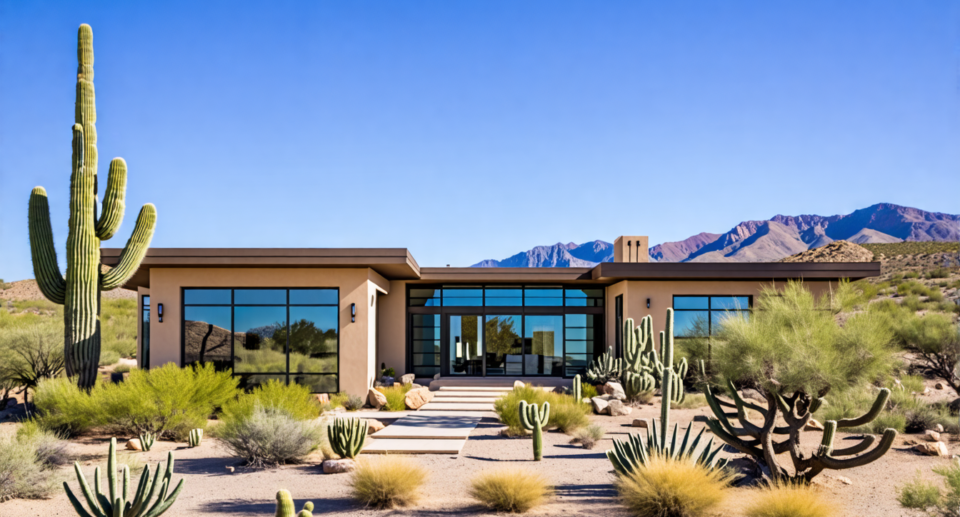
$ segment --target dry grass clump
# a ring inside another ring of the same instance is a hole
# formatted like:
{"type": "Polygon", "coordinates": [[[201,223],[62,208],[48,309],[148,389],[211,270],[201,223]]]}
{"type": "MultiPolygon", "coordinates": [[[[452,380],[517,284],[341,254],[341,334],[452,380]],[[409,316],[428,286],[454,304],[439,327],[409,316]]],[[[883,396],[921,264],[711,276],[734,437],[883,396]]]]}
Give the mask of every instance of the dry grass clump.
{"type": "Polygon", "coordinates": [[[388,411],[402,411],[406,410],[405,399],[406,393],[410,390],[412,386],[408,384],[405,385],[385,387],[380,387],[376,389],[384,394],[388,402],[384,405],[383,410],[388,411]]]}
{"type": "Polygon", "coordinates": [[[271,407],[264,408],[257,402],[250,416],[225,422],[216,427],[216,435],[233,454],[247,461],[247,465],[257,468],[300,462],[324,441],[324,429],[314,420],[297,420],[284,410],[271,407]]]}
{"type": "Polygon", "coordinates": [[[543,503],[552,492],[552,488],[546,478],[534,471],[523,469],[501,469],[501,470],[482,472],[471,480],[470,496],[482,504],[495,511],[502,512],[523,513],[543,503]]]}
{"type": "Polygon", "coordinates": [[[508,426],[508,434],[515,436],[522,436],[527,434],[520,423],[519,412],[519,401],[541,405],[545,402],[550,402],[550,417],[546,428],[557,428],[566,434],[589,424],[588,414],[592,412],[590,405],[580,403],[571,396],[547,391],[530,385],[526,385],[522,388],[518,387],[496,400],[494,407],[502,423],[508,426]]]}
{"type": "Polygon", "coordinates": [[[583,428],[578,429],[571,434],[572,438],[571,443],[580,443],[586,449],[591,449],[602,439],[605,434],[605,431],[601,425],[593,424],[583,428]]]}
{"type": "Polygon", "coordinates": [[[776,486],[770,486],[761,490],[759,495],[746,509],[745,516],[750,517],[832,517],[838,515],[834,504],[824,498],[820,492],[810,487],[799,484],[784,483],[776,486]]]}
{"type": "Polygon", "coordinates": [[[416,503],[420,496],[419,490],[426,480],[427,471],[416,462],[407,458],[387,456],[377,461],[363,460],[358,462],[357,468],[352,472],[349,484],[352,490],[352,497],[364,505],[380,509],[403,507],[409,506],[416,503]]]}
{"type": "Polygon", "coordinates": [[[695,409],[708,406],[705,395],[701,393],[689,393],[685,395],[683,402],[678,403],[672,402],[670,407],[677,409],[695,409]]]}
{"type": "Polygon", "coordinates": [[[730,475],[721,469],[709,469],[686,460],[676,460],[653,457],[647,465],[628,476],[620,477],[615,483],[623,504],[637,517],[696,517],[706,515],[725,499],[730,475]]]}

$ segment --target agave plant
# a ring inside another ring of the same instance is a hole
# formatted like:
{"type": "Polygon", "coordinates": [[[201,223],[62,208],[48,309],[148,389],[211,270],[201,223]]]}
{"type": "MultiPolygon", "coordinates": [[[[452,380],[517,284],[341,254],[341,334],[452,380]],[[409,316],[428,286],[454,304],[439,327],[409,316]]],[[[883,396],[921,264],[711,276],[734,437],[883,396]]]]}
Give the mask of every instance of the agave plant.
{"type": "Polygon", "coordinates": [[[614,449],[607,451],[607,456],[618,474],[627,475],[648,462],[651,455],[678,460],[687,459],[710,468],[723,468],[728,460],[717,457],[723,445],[713,446],[713,437],[711,437],[699,454],[696,454],[706,428],[702,428],[692,440],[690,439],[693,426],[688,426],[681,443],[677,447],[678,430],[679,424],[674,425],[671,442],[662,441],[655,422],[653,419],[645,441],[639,434],[628,436],[626,441],[614,440],[613,445],[614,449]]]}

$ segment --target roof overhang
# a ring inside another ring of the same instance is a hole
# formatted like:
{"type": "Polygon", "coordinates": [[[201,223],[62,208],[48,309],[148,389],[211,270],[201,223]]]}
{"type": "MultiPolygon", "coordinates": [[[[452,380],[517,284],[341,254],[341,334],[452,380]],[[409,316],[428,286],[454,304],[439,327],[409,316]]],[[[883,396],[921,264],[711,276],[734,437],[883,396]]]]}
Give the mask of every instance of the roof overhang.
{"type": "Polygon", "coordinates": [[[856,280],[880,275],[881,266],[879,262],[800,263],[795,262],[757,263],[734,262],[714,263],[698,262],[670,263],[661,262],[657,263],[602,263],[591,270],[591,278],[596,281],[609,282],[624,280],[747,280],[760,281],[797,279],[802,280],[832,280],[845,279],[856,280]]]}
{"type": "MultiPolygon", "coordinates": [[[[149,269],[154,268],[370,268],[389,280],[411,280],[420,278],[420,267],[406,248],[184,248],[150,248],[137,271],[124,287],[132,289],[139,287],[149,287],[149,269]]],[[[117,266],[122,249],[117,248],[102,248],[100,261],[107,266],[117,266]]]]}
{"type": "Polygon", "coordinates": [[[489,283],[519,284],[528,283],[566,283],[589,282],[593,281],[590,275],[593,268],[573,268],[563,267],[541,268],[493,268],[471,267],[423,267],[421,271],[420,280],[426,282],[489,283]]]}

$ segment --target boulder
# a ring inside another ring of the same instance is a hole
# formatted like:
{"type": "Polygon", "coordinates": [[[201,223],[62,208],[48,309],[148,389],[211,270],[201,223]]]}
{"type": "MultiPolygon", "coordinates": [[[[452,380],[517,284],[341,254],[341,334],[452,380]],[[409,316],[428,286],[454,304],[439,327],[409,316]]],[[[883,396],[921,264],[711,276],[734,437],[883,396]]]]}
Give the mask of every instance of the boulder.
{"type": "Polygon", "coordinates": [[[942,439],[940,433],[934,430],[926,430],[924,433],[924,439],[929,442],[938,442],[942,439]]]}
{"type": "Polygon", "coordinates": [[[807,431],[818,430],[822,431],[824,428],[823,424],[815,419],[811,418],[806,424],[804,428],[807,431]]]}
{"type": "Polygon", "coordinates": [[[516,380],[515,381],[512,388],[517,389],[521,389],[525,387],[525,385],[522,381],[516,380]]]}
{"type": "Polygon", "coordinates": [[[633,427],[642,428],[647,428],[647,429],[651,428],[649,419],[636,418],[635,420],[634,418],[632,425],[633,427]]]}
{"type": "Polygon", "coordinates": [[[429,402],[433,397],[433,395],[428,388],[421,388],[417,389],[413,389],[407,392],[405,396],[405,404],[408,409],[417,410],[421,407],[429,402]]]}
{"type": "Polygon", "coordinates": [[[949,452],[946,445],[940,441],[935,442],[921,443],[914,446],[914,450],[925,455],[945,457],[949,456],[949,452]]]}
{"type": "Polygon", "coordinates": [[[367,396],[367,402],[372,408],[377,409],[381,408],[387,404],[387,399],[385,395],[378,390],[373,388],[369,388],[367,396]]]}
{"type": "Polygon", "coordinates": [[[326,474],[346,473],[355,469],[356,465],[355,461],[351,459],[340,459],[334,460],[325,460],[322,465],[323,471],[326,474]]]}
{"type": "Polygon", "coordinates": [[[835,479],[839,482],[846,485],[853,485],[852,480],[847,477],[843,476],[836,476],[835,479]]]}
{"type": "Polygon", "coordinates": [[[608,395],[614,399],[622,401],[626,399],[626,395],[624,390],[621,384],[617,382],[609,381],[603,385],[602,390],[603,394],[608,395]]]}
{"type": "Polygon", "coordinates": [[[604,414],[607,412],[609,403],[607,400],[601,397],[595,397],[591,399],[594,410],[596,414],[604,414]]]}
{"type": "Polygon", "coordinates": [[[628,415],[632,412],[632,408],[628,406],[624,405],[622,401],[615,399],[608,402],[608,413],[612,416],[623,416],[628,415]]]}
{"type": "Polygon", "coordinates": [[[365,419],[368,424],[368,434],[372,434],[385,428],[386,426],[381,421],[374,419],[365,419]]]}
{"type": "Polygon", "coordinates": [[[412,373],[407,373],[400,377],[400,382],[404,385],[411,384],[413,383],[415,379],[415,375],[412,373]]]}
{"type": "Polygon", "coordinates": [[[940,433],[944,433],[944,428],[942,424],[936,424],[935,429],[936,432],[940,433]]]}
{"type": "Polygon", "coordinates": [[[125,448],[128,450],[139,451],[143,451],[141,443],[139,439],[131,439],[126,442],[125,448]]]}
{"type": "Polygon", "coordinates": [[[322,394],[316,394],[314,395],[317,401],[321,406],[326,404],[330,402],[330,399],[329,394],[324,393],[322,394]]]}
{"type": "Polygon", "coordinates": [[[935,389],[940,390],[941,390],[945,389],[945,385],[941,382],[937,382],[935,385],[935,389]]]}
{"type": "Polygon", "coordinates": [[[410,389],[418,389],[423,387],[422,385],[415,383],[411,383],[410,385],[410,389]]]}
{"type": "Polygon", "coordinates": [[[439,380],[441,378],[441,374],[439,373],[438,373],[434,375],[433,379],[435,380],[439,380]]]}

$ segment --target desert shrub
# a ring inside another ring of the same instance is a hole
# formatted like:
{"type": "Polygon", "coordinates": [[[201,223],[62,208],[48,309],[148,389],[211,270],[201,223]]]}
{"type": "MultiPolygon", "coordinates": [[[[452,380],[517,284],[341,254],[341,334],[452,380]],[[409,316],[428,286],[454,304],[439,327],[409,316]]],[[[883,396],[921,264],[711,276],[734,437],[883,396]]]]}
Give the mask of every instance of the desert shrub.
{"type": "Polygon", "coordinates": [[[629,475],[617,477],[616,486],[623,503],[634,515],[646,517],[696,517],[707,514],[724,500],[729,479],[727,473],[721,469],[708,469],[691,461],[667,459],[654,455],[644,468],[637,469],[629,475]]]}
{"type": "Polygon", "coordinates": [[[592,398],[598,396],[598,392],[597,387],[593,385],[586,382],[581,383],[582,387],[582,394],[584,398],[592,398]]]}
{"type": "Polygon", "coordinates": [[[824,499],[820,492],[808,485],[783,483],[777,486],[771,486],[761,490],[754,501],[747,506],[745,513],[746,517],[829,517],[838,515],[834,504],[824,499]]]}
{"type": "Polygon", "coordinates": [[[307,387],[294,383],[288,385],[282,381],[271,379],[255,388],[251,392],[245,393],[234,399],[229,400],[223,405],[220,419],[226,422],[247,418],[252,415],[256,406],[269,407],[279,411],[283,411],[296,420],[308,420],[317,418],[320,413],[320,406],[316,399],[307,387]]]}
{"type": "Polygon", "coordinates": [[[653,399],[656,393],[655,390],[648,390],[646,391],[642,391],[635,393],[626,400],[626,403],[635,407],[637,407],[649,404],[653,399]]]}
{"type": "Polygon", "coordinates": [[[682,402],[678,403],[671,401],[671,407],[677,409],[695,409],[708,406],[705,395],[701,393],[687,393],[682,402]]]}
{"type": "Polygon", "coordinates": [[[147,432],[176,439],[183,438],[192,428],[206,428],[207,420],[216,410],[237,396],[237,380],[228,372],[217,372],[212,365],[183,368],[171,364],[148,370],[133,370],[126,381],[116,384],[97,383],[87,394],[68,379],[57,379],[41,382],[37,390],[35,401],[40,418],[39,422],[43,427],[75,434],[97,427],[107,427],[129,435],[147,432]]]}
{"type": "Polygon", "coordinates": [[[215,428],[215,434],[233,454],[245,460],[247,465],[257,468],[300,462],[321,444],[323,437],[323,431],[317,423],[311,420],[297,420],[285,410],[256,404],[251,415],[225,422],[215,428]]]}
{"type": "Polygon", "coordinates": [[[534,471],[521,469],[504,469],[502,470],[482,472],[471,480],[470,496],[485,506],[497,512],[523,513],[543,503],[551,492],[551,486],[544,476],[534,471]]]}
{"type": "Polygon", "coordinates": [[[523,388],[517,387],[495,401],[494,409],[503,424],[507,425],[509,434],[516,436],[527,434],[520,423],[519,412],[520,401],[525,401],[530,404],[542,405],[545,401],[551,404],[550,417],[547,427],[556,427],[565,432],[587,425],[588,421],[587,415],[590,411],[590,406],[576,401],[569,395],[564,395],[546,391],[526,384],[523,388]]]}
{"type": "Polygon", "coordinates": [[[920,277],[920,274],[916,271],[909,271],[903,275],[904,278],[909,279],[916,279],[920,277]]]}
{"type": "Polygon", "coordinates": [[[16,437],[0,438],[0,501],[12,498],[33,499],[50,497],[58,490],[59,478],[56,472],[56,466],[65,463],[64,449],[66,445],[54,434],[40,430],[34,426],[33,430],[24,433],[18,432],[16,437]]]}
{"type": "Polygon", "coordinates": [[[378,388],[385,396],[387,400],[387,404],[382,408],[387,411],[403,411],[406,409],[405,402],[405,394],[411,389],[411,385],[403,385],[399,386],[394,386],[378,388]]]}
{"type": "Polygon", "coordinates": [[[571,443],[581,443],[585,449],[591,449],[602,439],[605,434],[605,431],[601,425],[593,424],[588,426],[577,429],[571,434],[572,438],[571,443]]]}
{"type": "Polygon", "coordinates": [[[941,267],[930,271],[926,273],[926,279],[934,279],[949,278],[951,274],[951,270],[941,267]]]}
{"type": "Polygon", "coordinates": [[[354,395],[348,395],[348,396],[342,405],[348,411],[354,411],[358,410],[362,408],[365,402],[361,397],[354,395]]]}
{"type": "Polygon", "coordinates": [[[934,302],[940,302],[944,301],[944,297],[943,293],[939,290],[931,290],[928,294],[928,300],[934,302]]]}
{"type": "Polygon", "coordinates": [[[119,361],[120,357],[119,353],[113,350],[105,349],[101,349],[101,352],[99,362],[99,366],[109,366],[115,364],[119,361]]]}
{"type": "Polygon", "coordinates": [[[960,505],[960,463],[955,461],[949,466],[936,467],[932,470],[942,477],[946,488],[946,492],[941,500],[940,508],[950,512],[955,511],[960,505]]]}
{"type": "Polygon", "coordinates": [[[352,472],[349,484],[354,499],[367,506],[377,508],[394,508],[408,506],[415,503],[420,497],[419,490],[427,479],[427,471],[412,459],[392,456],[387,456],[376,461],[366,460],[358,462],[357,468],[352,472]]]}
{"type": "Polygon", "coordinates": [[[897,342],[906,349],[918,354],[920,366],[923,371],[943,381],[956,391],[960,392],[960,385],[953,373],[960,356],[960,332],[949,314],[929,313],[922,316],[911,314],[901,314],[894,326],[894,335],[897,342]]]}
{"type": "Polygon", "coordinates": [[[331,395],[329,403],[332,410],[333,409],[339,407],[343,407],[345,402],[347,402],[349,395],[345,392],[338,392],[338,393],[331,395]]]}
{"type": "Polygon", "coordinates": [[[921,393],[925,388],[924,378],[916,375],[905,375],[900,378],[900,382],[904,389],[904,391],[911,392],[921,393]]]}
{"type": "Polygon", "coordinates": [[[0,381],[16,386],[23,386],[33,390],[41,380],[60,376],[64,368],[64,325],[52,319],[43,319],[36,317],[16,317],[16,321],[5,322],[0,327],[0,356],[3,360],[0,364],[0,381]]]}
{"type": "Polygon", "coordinates": [[[939,503],[941,496],[941,491],[936,485],[922,478],[920,471],[918,470],[913,480],[898,488],[898,500],[903,507],[924,510],[927,508],[935,506],[939,503]]]}
{"type": "Polygon", "coordinates": [[[113,373],[127,373],[131,371],[137,367],[127,364],[121,364],[112,369],[113,373]]]}

